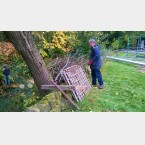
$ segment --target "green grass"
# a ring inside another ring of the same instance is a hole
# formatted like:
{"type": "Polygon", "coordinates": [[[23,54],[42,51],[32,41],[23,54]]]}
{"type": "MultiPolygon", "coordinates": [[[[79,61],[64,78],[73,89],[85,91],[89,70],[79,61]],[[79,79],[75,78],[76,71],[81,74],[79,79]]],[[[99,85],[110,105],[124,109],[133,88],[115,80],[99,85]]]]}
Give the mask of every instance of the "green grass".
{"type": "Polygon", "coordinates": [[[78,110],[81,111],[86,112],[90,111],[97,112],[103,111],[104,112],[108,111],[121,112],[144,112],[145,110],[145,73],[141,73],[139,70],[139,67],[124,63],[117,62],[113,61],[107,61],[109,62],[105,63],[102,69],[103,78],[105,83],[105,87],[103,90],[99,90],[95,88],[92,89],[92,90],[89,94],[82,102],[78,104],[82,110],[78,110]]]}

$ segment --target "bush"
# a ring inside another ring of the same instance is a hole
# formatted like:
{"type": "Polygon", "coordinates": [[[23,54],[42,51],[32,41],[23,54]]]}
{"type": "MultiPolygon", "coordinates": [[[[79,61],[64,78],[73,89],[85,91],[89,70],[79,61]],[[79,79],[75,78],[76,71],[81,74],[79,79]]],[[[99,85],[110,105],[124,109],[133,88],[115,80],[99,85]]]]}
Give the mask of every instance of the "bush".
{"type": "Polygon", "coordinates": [[[3,73],[0,72],[0,84],[1,86],[4,82],[4,77],[3,73]]]}

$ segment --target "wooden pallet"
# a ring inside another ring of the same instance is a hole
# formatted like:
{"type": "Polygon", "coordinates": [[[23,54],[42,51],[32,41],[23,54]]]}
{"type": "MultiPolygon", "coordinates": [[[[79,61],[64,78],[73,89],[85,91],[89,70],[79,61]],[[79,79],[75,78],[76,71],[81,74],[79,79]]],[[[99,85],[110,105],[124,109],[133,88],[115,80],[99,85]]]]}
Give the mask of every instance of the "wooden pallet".
{"type": "Polygon", "coordinates": [[[86,89],[82,89],[81,87],[75,87],[73,90],[72,88],[73,95],[77,102],[79,102],[83,100],[85,96],[85,94],[86,96],[91,89],[91,86],[89,80],[87,78],[85,73],[81,67],[77,65],[73,65],[75,66],[72,66],[62,70],[61,73],[62,76],[67,84],[71,86],[71,85],[76,86],[86,86],[86,89]]]}

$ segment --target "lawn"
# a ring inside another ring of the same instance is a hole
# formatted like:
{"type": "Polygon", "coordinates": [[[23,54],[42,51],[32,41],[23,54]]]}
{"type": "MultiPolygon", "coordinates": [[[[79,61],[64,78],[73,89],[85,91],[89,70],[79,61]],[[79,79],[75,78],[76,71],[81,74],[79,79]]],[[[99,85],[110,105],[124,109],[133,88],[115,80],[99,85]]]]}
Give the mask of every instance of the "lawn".
{"type": "Polygon", "coordinates": [[[97,112],[103,111],[102,112],[110,111],[119,112],[144,112],[145,110],[145,73],[141,72],[139,66],[129,65],[131,64],[122,63],[113,61],[109,61],[104,64],[102,68],[102,72],[105,84],[105,88],[102,90],[98,90],[97,88],[93,88],[91,92],[89,94],[79,105],[81,109],[80,111],[86,112],[90,111],[97,112]]]}

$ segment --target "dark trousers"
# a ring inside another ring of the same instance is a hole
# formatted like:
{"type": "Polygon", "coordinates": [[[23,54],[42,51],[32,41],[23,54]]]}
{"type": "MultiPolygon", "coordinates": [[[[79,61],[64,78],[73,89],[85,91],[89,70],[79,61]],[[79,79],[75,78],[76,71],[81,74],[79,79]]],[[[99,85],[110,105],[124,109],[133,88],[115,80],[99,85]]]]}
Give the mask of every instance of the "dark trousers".
{"type": "Polygon", "coordinates": [[[91,70],[92,80],[92,85],[96,85],[98,83],[95,81],[98,81],[99,85],[103,85],[103,81],[101,71],[100,73],[100,69],[94,69],[96,70],[91,70]]]}

